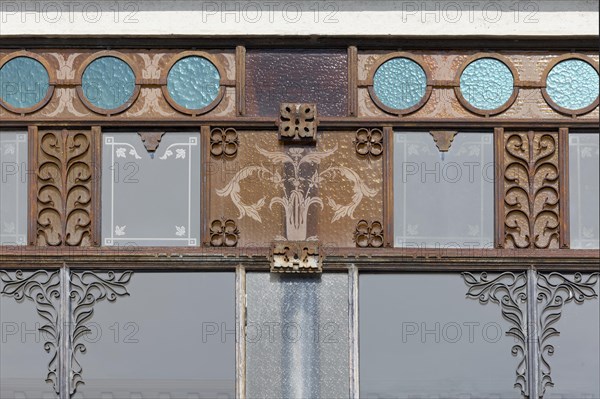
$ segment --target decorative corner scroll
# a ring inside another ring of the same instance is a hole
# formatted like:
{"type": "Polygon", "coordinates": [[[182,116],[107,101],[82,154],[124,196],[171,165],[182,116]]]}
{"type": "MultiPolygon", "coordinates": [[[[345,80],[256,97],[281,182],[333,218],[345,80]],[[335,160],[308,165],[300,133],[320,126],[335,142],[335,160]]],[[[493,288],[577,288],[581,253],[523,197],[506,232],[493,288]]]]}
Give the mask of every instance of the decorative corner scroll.
{"type": "Polygon", "coordinates": [[[356,132],[356,136],[354,142],[357,154],[371,158],[371,157],[375,158],[380,156],[383,152],[383,143],[384,137],[382,129],[371,129],[361,128],[356,132]]]}
{"type": "Polygon", "coordinates": [[[39,329],[47,340],[43,344],[44,350],[52,356],[48,366],[48,371],[45,382],[52,384],[55,393],[60,395],[59,378],[59,358],[58,351],[60,344],[60,295],[61,287],[59,271],[50,272],[43,270],[35,271],[28,275],[18,269],[13,275],[0,270],[0,279],[3,284],[2,295],[10,296],[19,302],[25,298],[34,302],[38,314],[45,322],[39,329]]]}
{"type": "Polygon", "coordinates": [[[234,220],[228,219],[217,219],[212,222],[210,228],[210,245],[214,247],[235,247],[238,242],[240,233],[238,229],[234,220]]]}
{"type": "Polygon", "coordinates": [[[457,131],[429,131],[437,147],[440,152],[448,152],[457,133],[457,131]]]}
{"type": "Polygon", "coordinates": [[[557,272],[546,274],[539,273],[537,281],[537,302],[540,307],[539,318],[539,363],[540,367],[538,380],[540,397],[544,396],[547,387],[553,387],[554,385],[551,375],[551,369],[549,357],[553,355],[555,350],[554,346],[548,343],[551,338],[560,334],[554,326],[561,317],[563,305],[572,301],[581,305],[584,301],[599,297],[595,289],[600,273],[592,273],[585,280],[581,273],[575,273],[572,280],[557,272]]]}
{"type": "Polygon", "coordinates": [[[283,241],[279,242],[274,242],[272,246],[271,263],[271,272],[282,273],[322,273],[323,257],[319,242],[315,241],[283,241]]]}
{"type": "Polygon", "coordinates": [[[154,154],[158,147],[160,143],[165,132],[138,132],[139,137],[140,136],[143,143],[148,153],[154,154]]]}
{"type": "Polygon", "coordinates": [[[211,155],[217,158],[222,157],[232,158],[236,156],[239,145],[239,140],[237,131],[233,128],[215,128],[211,130],[210,139],[210,149],[211,155]]]}
{"type": "Polygon", "coordinates": [[[316,104],[304,104],[282,103],[280,107],[280,119],[278,123],[279,127],[279,139],[284,141],[305,142],[314,142],[316,139],[316,132],[318,124],[317,115],[317,109],[316,104]]]}
{"type": "Polygon", "coordinates": [[[373,248],[379,248],[383,247],[384,243],[384,232],[383,227],[381,222],[377,221],[370,222],[365,220],[362,220],[357,223],[354,235],[354,240],[357,247],[364,248],[370,247],[373,248]]]}
{"type": "Polygon", "coordinates": [[[495,303],[500,305],[503,318],[507,320],[512,326],[505,335],[514,337],[516,341],[510,352],[519,359],[516,371],[516,380],[514,387],[519,389],[524,397],[529,397],[528,366],[528,357],[530,353],[528,347],[527,297],[527,272],[518,273],[506,272],[490,279],[486,272],[482,273],[477,277],[471,273],[466,272],[461,274],[468,287],[466,296],[472,299],[478,299],[481,304],[495,303]]]}

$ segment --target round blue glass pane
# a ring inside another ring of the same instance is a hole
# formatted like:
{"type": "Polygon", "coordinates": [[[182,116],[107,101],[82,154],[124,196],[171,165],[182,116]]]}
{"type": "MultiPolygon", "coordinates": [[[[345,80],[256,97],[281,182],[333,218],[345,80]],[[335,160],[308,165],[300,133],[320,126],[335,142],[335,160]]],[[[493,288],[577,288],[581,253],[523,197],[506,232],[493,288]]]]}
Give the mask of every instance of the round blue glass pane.
{"type": "Polygon", "coordinates": [[[191,110],[201,109],[211,104],[217,97],[219,93],[220,83],[220,75],[214,64],[204,57],[194,56],[190,56],[178,60],[169,71],[167,79],[167,88],[172,99],[179,105],[191,110]]]}
{"type": "Polygon", "coordinates": [[[413,60],[406,58],[394,58],[382,64],[375,73],[374,78],[373,87],[375,94],[381,103],[390,108],[399,110],[408,109],[416,105],[422,100],[425,95],[427,86],[427,78],[425,72],[421,66],[413,60]]]}
{"type": "Polygon", "coordinates": [[[82,77],[82,88],[84,95],[88,101],[96,107],[109,110],[117,108],[126,103],[133,96],[135,89],[135,76],[133,71],[127,63],[118,58],[110,56],[106,56],[97,59],[90,63],[85,70],[82,77]]]}
{"type": "Polygon", "coordinates": [[[513,93],[514,89],[514,78],[509,68],[502,62],[498,60],[490,58],[483,58],[474,61],[465,68],[460,78],[460,88],[462,95],[469,104],[478,109],[483,110],[494,110],[504,105],[509,100],[513,93]]]}
{"type": "Polygon", "coordinates": [[[569,59],[561,62],[554,66],[548,75],[546,85],[546,90],[552,101],[561,107],[572,110],[576,110],[584,108],[592,104],[599,97],[599,77],[598,73],[593,66],[586,62],[578,59],[569,59]]]}
{"type": "Polygon", "coordinates": [[[0,70],[0,96],[5,103],[17,108],[28,108],[37,104],[44,99],[48,92],[49,88],[49,76],[44,66],[38,61],[32,58],[26,57],[16,57],[4,64],[0,70]]]}

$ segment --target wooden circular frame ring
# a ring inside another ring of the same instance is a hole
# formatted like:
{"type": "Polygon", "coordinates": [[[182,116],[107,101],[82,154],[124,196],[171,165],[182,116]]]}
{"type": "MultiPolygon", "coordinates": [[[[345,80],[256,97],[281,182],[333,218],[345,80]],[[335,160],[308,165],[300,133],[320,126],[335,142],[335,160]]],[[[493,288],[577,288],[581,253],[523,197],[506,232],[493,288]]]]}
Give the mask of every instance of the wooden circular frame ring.
{"type": "Polygon", "coordinates": [[[574,117],[588,113],[595,109],[599,104],[600,96],[596,97],[595,101],[586,107],[580,109],[574,110],[562,107],[555,103],[547,92],[547,79],[549,74],[555,66],[564,61],[572,59],[577,59],[585,62],[591,65],[599,74],[599,66],[597,62],[591,58],[582,54],[574,53],[569,53],[556,58],[551,61],[546,68],[542,76],[542,82],[543,86],[541,90],[544,98],[548,105],[556,111],[560,113],[574,117]]]}
{"type": "Polygon", "coordinates": [[[215,108],[222,100],[225,94],[224,73],[223,67],[215,55],[200,51],[186,51],[175,54],[163,70],[160,80],[161,89],[164,97],[172,108],[181,113],[193,116],[201,115],[209,112],[215,108]],[[198,109],[189,109],[178,104],[171,96],[168,90],[167,84],[168,76],[173,66],[180,60],[194,56],[204,58],[213,64],[219,73],[219,92],[214,100],[206,106],[198,109]]]}
{"type": "Polygon", "coordinates": [[[433,88],[431,76],[431,72],[420,56],[405,52],[394,52],[382,57],[372,66],[367,79],[366,82],[371,99],[376,105],[378,107],[387,113],[394,115],[401,116],[407,115],[415,112],[424,106],[431,96],[433,88]],[[403,109],[398,109],[392,108],[382,103],[382,102],[377,96],[374,90],[374,77],[380,67],[385,63],[396,58],[406,58],[416,63],[424,72],[426,76],[426,89],[424,95],[418,103],[409,108],[403,109]]]}
{"type": "Polygon", "coordinates": [[[502,113],[511,107],[517,99],[521,85],[521,81],[517,70],[511,60],[501,54],[493,53],[477,53],[466,59],[457,72],[454,81],[454,91],[457,98],[463,107],[475,114],[487,117],[502,113]],[[483,110],[475,107],[466,100],[462,94],[460,87],[460,79],[465,69],[472,63],[480,59],[484,59],[489,58],[502,62],[511,72],[513,79],[513,90],[512,94],[504,104],[494,109],[488,110],[483,110]]]}
{"type": "Polygon", "coordinates": [[[11,112],[18,114],[25,114],[32,113],[44,107],[49,102],[53,95],[56,83],[55,70],[46,59],[39,55],[28,51],[19,51],[11,53],[0,59],[0,69],[8,62],[19,57],[25,57],[33,59],[42,64],[48,74],[49,82],[48,91],[42,100],[30,107],[24,108],[18,108],[6,103],[0,96],[0,106],[1,106],[11,112]]]}
{"type": "Polygon", "coordinates": [[[95,53],[88,57],[79,68],[76,80],[76,90],[79,98],[87,108],[98,114],[109,116],[121,113],[131,107],[136,100],[140,93],[141,81],[140,82],[141,71],[137,68],[135,63],[126,55],[119,52],[106,50],[95,53]],[[135,82],[135,87],[133,92],[129,99],[125,103],[118,107],[113,109],[106,109],[95,106],[87,99],[83,92],[82,85],[83,74],[89,65],[96,60],[104,57],[113,57],[119,59],[127,64],[134,74],[135,82]]]}

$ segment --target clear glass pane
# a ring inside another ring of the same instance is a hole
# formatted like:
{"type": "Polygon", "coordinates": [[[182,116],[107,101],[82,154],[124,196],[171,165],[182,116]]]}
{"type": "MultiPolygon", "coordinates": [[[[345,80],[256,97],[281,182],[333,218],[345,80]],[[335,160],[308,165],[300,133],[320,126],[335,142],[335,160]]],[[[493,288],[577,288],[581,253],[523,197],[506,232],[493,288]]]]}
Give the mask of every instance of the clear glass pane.
{"type": "Polygon", "coordinates": [[[27,193],[28,165],[27,132],[0,132],[0,167],[1,171],[0,182],[0,245],[25,245],[27,241],[27,193]]]}
{"type": "MultiPolygon", "coordinates": [[[[87,348],[84,354],[75,354],[83,370],[82,375],[85,385],[80,385],[74,398],[152,399],[159,398],[179,399],[202,398],[235,398],[235,275],[231,273],[179,273],[134,273],[126,286],[129,296],[119,296],[115,302],[98,301],[94,307],[93,317],[85,324],[91,331],[80,340],[87,348]]],[[[97,274],[104,279],[110,277],[105,273],[97,274]]],[[[91,276],[83,277],[83,281],[92,281],[91,276]]],[[[77,283],[79,278],[72,279],[77,283]]]]}
{"type": "Polygon", "coordinates": [[[504,334],[511,326],[502,318],[500,306],[492,303],[482,305],[476,300],[464,298],[468,288],[460,274],[384,274],[361,275],[359,280],[360,398],[411,398],[415,399],[452,398],[496,398],[520,398],[519,390],[514,387],[518,360],[511,355],[511,350],[516,340],[504,334]]]}
{"type": "Polygon", "coordinates": [[[400,110],[410,108],[419,103],[426,93],[427,79],[425,72],[421,66],[414,61],[406,58],[394,58],[384,63],[379,67],[374,76],[374,91],[379,100],[385,105],[391,108],[400,110]]]}
{"type": "Polygon", "coordinates": [[[584,108],[592,104],[598,97],[600,89],[599,86],[599,75],[592,65],[582,60],[576,59],[571,59],[560,62],[552,68],[547,77],[546,88],[548,94],[553,101],[559,106],[567,109],[576,110],[584,108]]]}
{"type": "Polygon", "coordinates": [[[46,96],[49,89],[49,76],[44,66],[38,61],[32,58],[26,57],[16,57],[4,64],[0,70],[0,98],[6,103],[16,108],[29,108],[37,104],[46,96]]]}
{"type": "Polygon", "coordinates": [[[249,273],[247,277],[246,388],[248,398],[343,398],[349,396],[348,298],[348,276],[344,274],[325,274],[313,277],[276,275],[265,273],[249,273]]]}
{"type": "Polygon", "coordinates": [[[31,272],[24,272],[22,276],[13,271],[8,272],[0,271],[0,327],[1,331],[0,350],[0,398],[35,399],[57,398],[53,384],[46,382],[50,368],[55,371],[59,364],[52,359],[56,353],[56,341],[51,334],[56,333],[55,322],[58,317],[59,298],[52,295],[52,291],[59,288],[58,272],[35,271],[31,272]],[[39,307],[53,322],[41,317],[37,312],[39,307]],[[45,343],[49,343],[49,353],[45,349],[45,343]]]}
{"type": "Polygon", "coordinates": [[[116,57],[100,57],[89,64],[85,70],[82,77],[82,89],[84,94],[88,101],[96,107],[109,110],[117,108],[126,103],[133,95],[135,88],[135,76],[133,71],[127,63],[116,57]]]}
{"type": "Polygon", "coordinates": [[[461,93],[465,100],[474,107],[481,110],[492,110],[501,107],[509,100],[513,93],[514,78],[509,68],[501,61],[491,58],[483,58],[474,61],[465,68],[460,78],[460,87],[461,93]]]}
{"type": "Polygon", "coordinates": [[[180,105],[191,110],[204,108],[209,105],[216,99],[219,92],[220,84],[220,76],[218,70],[208,59],[196,56],[184,58],[176,62],[168,73],[167,85],[170,96],[180,105]]]}
{"type": "Polygon", "coordinates": [[[395,134],[394,147],[394,193],[395,247],[425,247],[456,248],[493,247],[494,192],[493,135],[489,133],[460,133],[456,135],[448,153],[439,152],[430,133],[407,133],[401,132],[395,134]]]}
{"type": "MultiPolygon", "coordinates": [[[[543,301],[538,303],[538,309],[542,322],[540,334],[549,331],[544,327],[555,328],[559,331],[561,335],[551,337],[542,343],[542,348],[552,344],[555,352],[550,356],[546,350],[542,353],[544,360],[549,362],[553,386],[546,386],[545,399],[600,399],[600,303],[597,297],[592,296],[600,293],[600,286],[597,276],[588,281],[590,274],[584,274],[579,282],[574,274],[565,274],[566,281],[556,275],[552,276],[545,274],[545,279],[541,279],[543,286],[550,288],[550,292],[563,298],[564,302],[561,308],[562,312],[559,320],[555,324],[549,325],[543,322],[552,314],[557,314],[557,307],[545,308],[548,302],[556,305],[555,296],[545,296],[543,301]],[[580,303],[573,298],[567,300],[568,289],[573,281],[580,290],[576,295],[584,294],[584,298],[580,303]]],[[[549,293],[538,286],[538,292],[549,293]]],[[[549,371],[542,366],[542,371],[549,371]]]]}
{"type": "Polygon", "coordinates": [[[168,133],[163,136],[159,146],[154,154],[147,153],[138,133],[123,133],[103,134],[102,213],[102,233],[104,245],[149,246],[195,246],[199,244],[200,226],[200,153],[198,133],[168,133]]]}
{"type": "Polygon", "coordinates": [[[600,214],[598,201],[600,193],[599,173],[600,165],[600,135],[596,133],[592,134],[585,134],[569,133],[569,186],[571,248],[579,249],[600,247],[600,214]]]}

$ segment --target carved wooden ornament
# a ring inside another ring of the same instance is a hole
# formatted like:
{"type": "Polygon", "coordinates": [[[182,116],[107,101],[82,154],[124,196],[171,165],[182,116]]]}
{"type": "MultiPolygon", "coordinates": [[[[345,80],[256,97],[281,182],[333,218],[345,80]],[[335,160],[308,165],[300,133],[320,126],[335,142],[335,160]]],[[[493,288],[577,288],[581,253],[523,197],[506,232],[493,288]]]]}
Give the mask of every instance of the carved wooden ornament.
{"type": "Polygon", "coordinates": [[[323,260],[320,244],[316,241],[282,241],[273,243],[272,247],[271,262],[271,272],[284,273],[321,273],[323,260]]]}
{"type": "Polygon", "coordinates": [[[376,157],[380,156],[383,152],[383,139],[384,135],[381,129],[371,129],[361,128],[356,133],[356,137],[354,141],[356,151],[359,155],[363,156],[376,157]]]}
{"type": "Polygon", "coordinates": [[[280,107],[279,136],[280,140],[298,141],[303,142],[307,141],[310,142],[316,140],[316,130],[318,125],[316,104],[302,104],[282,103],[280,107]]]}
{"type": "Polygon", "coordinates": [[[375,248],[379,248],[383,247],[384,243],[384,232],[383,228],[382,223],[377,221],[369,222],[365,220],[360,220],[357,224],[354,236],[354,239],[357,247],[365,248],[370,247],[375,248]]]}
{"type": "Polygon", "coordinates": [[[216,128],[211,130],[210,139],[210,151],[212,156],[217,157],[234,157],[237,153],[239,143],[238,132],[233,128],[221,129],[223,128],[216,128]]]}
{"type": "Polygon", "coordinates": [[[458,132],[454,131],[429,131],[437,147],[440,152],[448,152],[455,137],[458,132]]]}
{"type": "Polygon", "coordinates": [[[210,230],[210,245],[214,247],[234,247],[237,245],[239,238],[239,231],[236,225],[235,221],[228,219],[221,219],[219,220],[215,220],[211,223],[210,230]]]}
{"type": "Polygon", "coordinates": [[[148,153],[153,154],[157,149],[164,134],[164,132],[138,132],[138,134],[141,138],[144,145],[148,153]]]}

